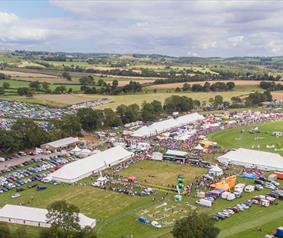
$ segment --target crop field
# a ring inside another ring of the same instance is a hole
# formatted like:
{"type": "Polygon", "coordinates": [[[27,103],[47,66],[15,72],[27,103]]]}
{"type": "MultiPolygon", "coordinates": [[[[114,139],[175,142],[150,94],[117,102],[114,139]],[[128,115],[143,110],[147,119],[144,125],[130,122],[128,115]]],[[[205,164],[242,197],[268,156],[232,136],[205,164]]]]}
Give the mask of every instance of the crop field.
{"type": "Polygon", "coordinates": [[[169,162],[160,162],[154,161],[144,160],[121,171],[119,174],[125,177],[130,176],[135,176],[138,182],[143,183],[154,184],[163,186],[167,187],[169,185],[175,185],[177,180],[177,176],[180,175],[184,176],[186,184],[193,181],[196,177],[201,175],[205,173],[206,169],[195,167],[180,165],[175,163],[169,162]]]}
{"type": "Polygon", "coordinates": [[[47,74],[39,73],[34,73],[26,72],[16,71],[4,70],[0,70],[0,73],[5,73],[3,74],[10,75],[12,77],[29,78],[56,78],[56,76],[47,74]]]}
{"type": "Polygon", "coordinates": [[[239,147],[250,149],[255,149],[278,153],[283,155],[283,137],[278,137],[272,136],[272,131],[279,131],[283,132],[283,121],[277,121],[275,122],[271,122],[260,124],[256,126],[252,126],[242,127],[224,130],[222,131],[218,131],[214,133],[210,134],[209,138],[214,141],[215,141],[221,146],[225,148],[241,148],[239,147]],[[251,133],[248,131],[258,126],[259,133],[251,133]]]}
{"type": "MultiPolygon", "coordinates": [[[[33,97],[35,100],[39,100],[48,105],[53,105],[57,104],[62,106],[66,106],[71,104],[83,102],[103,98],[108,98],[113,102],[97,107],[98,108],[110,108],[114,109],[118,106],[122,104],[128,105],[136,103],[141,106],[144,101],[148,102],[152,102],[154,100],[158,100],[162,102],[168,97],[175,95],[185,96],[202,101],[207,101],[211,98],[217,95],[222,95],[224,99],[229,101],[233,96],[245,96],[250,92],[234,91],[229,92],[208,92],[210,93],[201,92],[191,93],[193,92],[183,93],[168,92],[160,93],[145,93],[126,95],[96,95],[74,94],[51,95],[47,94],[38,94],[33,97]]],[[[19,99],[19,97],[16,98],[19,99]]]]}

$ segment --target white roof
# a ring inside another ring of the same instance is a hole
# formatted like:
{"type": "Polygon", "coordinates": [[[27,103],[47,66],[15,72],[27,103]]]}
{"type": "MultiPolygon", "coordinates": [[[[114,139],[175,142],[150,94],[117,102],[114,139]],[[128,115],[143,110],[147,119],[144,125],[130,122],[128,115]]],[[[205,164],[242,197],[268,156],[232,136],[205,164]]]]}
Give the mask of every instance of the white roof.
{"type": "MultiPolygon", "coordinates": [[[[23,220],[34,222],[47,223],[47,219],[46,216],[48,212],[48,210],[46,209],[23,206],[13,205],[8,204],[1,208],[0,211],[0,217],[7,218],[23,220]]],[[[87,226],[94,227],[96,223],[96,220],[88,217],[80,213],[79,216],[79,223],[82,228],[87,226]]]]}
{"type": "Polygon", "coordinates": [[[223,170],[219,167],[216,165],[214,167],[213,165],[210,169],[210,171],[215,172],[223,172],[223,170]]]}
{"type": "Polygon", "coordinates": [[[182,156],[186,156],[188,153],[184,151],[172,150],[167,150],[166,155],[182,156]]]}
{"type": "Polygon", "coordinates": [[[154,123],[149,126],[144,126],[133,132],[133,136],[138,137],[147,137],[159,134],[166,131],[192,123],[196,122],[196,121],[204,119],[205,118],[201,115],[197,113],[191,113],[186,115],[178,117],[179,118],[173,119],[173,118],[157,122],[154,123]]]}
{"type": "Polygon", "coordinates": [[[70,180],[70,182],[74,182],[74,180],[78,181],[83,175],[88,174],[94,171],[98,171],[103,169],[120,161],[127,159],[131,157],[133,153],[126,150],[120,146],[116,146],[102,152],[97,153],[88,157],[67,164],[58,170],[51,174],[50,173],[51,178],[63,181],[64,180],[70,180]]]}
{"type": "Polygon", "coordinates": [[[77,146],[71,151],[74,152],[80,152],[82,150],[77,146]]]}
{"type": "Polygon", "coordinates": [[[76,137],[69,137],[65,138],[51,142],[44,144],[49,146],[55,148],[65,147],[71,144],[79,142],[79,139],[76,137]]]}
{"type": "Polygon", "coordinates": [[[194,122],[199,120],[203,120],[204,118],[203,116],[197,113],[192,113],[190,114],[189,114],[176,118],[176,122],[177,121],[179,125],[186,125],[191,123],[195,123],[194,122]]]}
{"type": "Polygon", "coordinates": [[[221,162],[228,163],[232,163],[237,165],[250,166],[248,167],[254,166],[260,168],[260,169],[275,170],[283,171],[283,159],[279,154],[247,149],[241,148],[235,151],[231,151],[217,158],[221,162]]]}

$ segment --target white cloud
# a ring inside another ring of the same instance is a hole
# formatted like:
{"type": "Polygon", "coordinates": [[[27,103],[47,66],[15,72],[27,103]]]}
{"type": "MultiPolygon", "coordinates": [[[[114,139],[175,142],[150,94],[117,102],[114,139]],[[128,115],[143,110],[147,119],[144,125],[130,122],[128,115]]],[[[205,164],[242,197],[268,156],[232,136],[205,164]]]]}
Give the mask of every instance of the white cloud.
{"type": "Polygon", "coordinates": [[[242,36],[236,36],[230,37],[226,40],[229,40],[227,41],[231,43],[233,47],[235,47],[239,45],[244,39],[244,36],[240,35],[242,36]]]}
{"type": "Polygon", "coordinates": [[[0,41],[9,43],[25,41],[37,41],[46,39],[48,33],[46,29],[42,29],[38,27],[32,25],[31,22],[26,21],[23,19],[21,19],[14,14],[5,12],[0,12],[0,41]]]}
{"type": "Polygon", "coordinates": [[[193,0],[189,1],[175,0],[157,1],[128,0],[120,1],[102,0],[98,1],[50,0],[51,5],[65,10],[67,14],[54,18],[28,20],[22,19],[11,13],[0,13],[0,41],[8,43],[17,41],[25,43],[19,44],[23,49],[26,45],[25,41],[32,41],[35,49],[59,51],[115,52],[120,53],[126,52],[149,53],[157,53],[175,55],[186,55],[186,52],[202,56],[266,55],[283,54],[282,42],[283,36],[283,2],[272,0],[267,1],[209,0],[193,0]]]}

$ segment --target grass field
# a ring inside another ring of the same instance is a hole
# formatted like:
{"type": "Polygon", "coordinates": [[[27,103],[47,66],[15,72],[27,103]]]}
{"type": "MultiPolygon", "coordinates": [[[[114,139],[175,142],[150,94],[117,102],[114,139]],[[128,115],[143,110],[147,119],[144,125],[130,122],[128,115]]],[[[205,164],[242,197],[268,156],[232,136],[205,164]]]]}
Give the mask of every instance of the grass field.
{"type": "Polygon", "coordinates": [[[180,175],[184,176],[186,184],[193,181],[194,178],[203,174],[208,170],[202,168],[187,166],[177,164],[169,162],[159,162],[147,160],[144,160],[126,169],[122,170],[119,174],[126,177],[129,176],[135,176],[139,182],[144,183],[154,184],[164,186],[171,185],[175,185],[177,181],[177,176],[180,175]]]}
{"type": "Polygon", "coordinates": [[[225,100],[230,100],[231,97],[236,96],[245,96],[250,92],[234,91],[231,92],[211,92],[207,93],[203,92],[193,93],[190,92],[186,93],[165,92],[157,93],[148,93],[128,95],[119,95],[115,96],[111,95],[94,95],[76,94],[68,95],[70,94],[60,95],[52,95],[42,94],[34,95],[34,100],[39,100],[43,102],[48,105],[55,105],[57,104],[62,106],[66,106],[71,104],[85,101],[89,101],[101,98],[107,98],[113,101],[97,108],[111,108],[115,109],[119,105],[123,104],[127,105],[135,103],[141,106],[143,102],[151,102],[154,100],[158,100],[162,102],[167,98],[173,95],[177,95],[190,97],[194,99],[197,99],[201,101],[208,101],[210,97],[214,97],[217,95],[222,95],[225,100]],[[71,95],[72,101],[69,100],[71,95]]]}
{"type": "MultiPolygon", "coordinates": [[[[194,196],[188,197],[184,196],[181,203],[174,202],[174,194],[169,193],[165,200],[160,199],[165,193],[157,192],[154,196],[154,201],[151,197],[131,197],[126,195],[98,189],[84,184],[91,179],[87,179],[76,185],[61,184],[56,186],[48,184],[48,189],[43,191],[38,192],[34,189],[27,189],[21,193],[21,197],[14,199],[10,198],[14,191],[0,194],[0,206],[7,204],[18,204],[39,207],[45,207],[54,201],[63,199],[79,207],[82,213],[97,219],[97,226],[96,228],[99,238],[115,238],[128,237],[131,235],[136,238],[173,238],[170,234],[171,227],[169,227],[157,230],[150,226],[137,222],[137,217],[148,211],[146,217],[150,213],[155,213],[156,218],[164,213],[163,209],[158,207],[166,202],[166,207],[174,207],[174,211],[164,212],[169,216],[165,219],[171,219],[179,218],[186,215],[194,206],[196,198],[194,196]],[[193,205],[188,207],[188,202],[193,205]]],[[[269,232],[274,229],[283,217],[283,201],[276,206],[272,206],[268,208],[260,207],[255,207],[247,211],[237,214],[230,218],[224,221],[218,222],[217,225],[221,230],[219,238],[226,238],[231,237],[235,238],[248,237],[249,233],[255,234],[254,238],[261,237],[255,230],[258,226],[262,227],[264,231],[269,232]]],[[[125,176],[132,175],[142,180],[154,172],[156,177],[150,182],[163,185],[163,178],[166,183],[176,183],[176,176],[180,173],[184,173],[187,183],[196,176],[206,172],[201,169],[188,167],[181,168],[181,166],[173,163],[163,163],[152,161],[142,161],[122,171],[121,174],[125,176]]],[[[216,212],[245,200],[257,194],[265,194],[268,190],[252,193],[244,193],[243,197],[232,201],[228,201],[220,200],[216,201],[212,209],[199,208],[200,211],[210,214],[216,212]]],[[[28,232],[29,238],[38,238],[39,229],[32,227],[26,227],[28,232]]],[[[252,183],[252,180],[240,179],[241,182],[252,183]]],[[[18,226],[10,224],[13,233],[18,226]]]]}
{"type": "Polygon", "coordinates": [[[257,125],[259,129],[260,133],[252,134],[248,131],[256,126],[252,126],[234,128],[216,132],[209,135],[210,139],[217,142],[221,146],[225,148],[239,148],[241,147],[251,149],[257,149],[266,151],[279,153],[283,156],[283,151],[278,150],[279,149],[283,148],[283,137],[278,137],[272,136],[272,131],[279,131],[283,132],[283,121],[272,122],[264,123],[257,125]],[[267,148],[267,146],[270,146],[275,144],[275,148],[267,148]],[[275,151],[276,148],[278,151],[275,151]]]}

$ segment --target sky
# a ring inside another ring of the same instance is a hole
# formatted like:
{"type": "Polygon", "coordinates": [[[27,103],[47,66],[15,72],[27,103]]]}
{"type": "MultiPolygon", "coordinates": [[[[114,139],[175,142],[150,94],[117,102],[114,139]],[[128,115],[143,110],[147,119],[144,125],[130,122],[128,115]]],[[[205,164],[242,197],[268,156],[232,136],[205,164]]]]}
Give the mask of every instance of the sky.
{"type": "Polygon", "coordinates": [[[100,53],[132,53],[161,54],[175,56],[223,57],[244,56],[276,56],[283,55],[283,1],[277,0],[190,0],[183,1],[179,0],[75,0],[0,0],[0,50],[33,50],[69,52],[100,53]]]}

